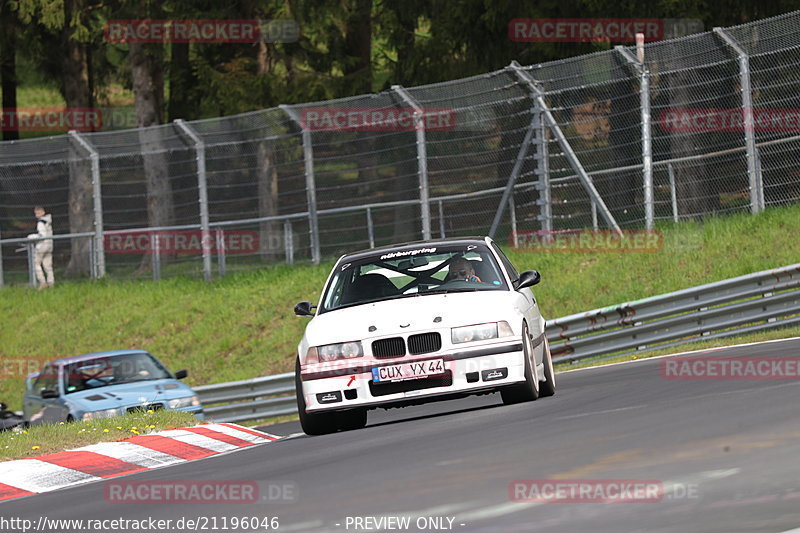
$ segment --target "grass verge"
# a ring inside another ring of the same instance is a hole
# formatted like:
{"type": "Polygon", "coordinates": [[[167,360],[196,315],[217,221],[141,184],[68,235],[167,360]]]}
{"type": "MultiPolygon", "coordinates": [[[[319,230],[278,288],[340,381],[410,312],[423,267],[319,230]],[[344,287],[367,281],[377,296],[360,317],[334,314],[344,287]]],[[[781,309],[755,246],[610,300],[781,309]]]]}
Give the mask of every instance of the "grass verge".
{"type": "Polygon", "coordinates": [[[148,412],[88,421],[78,421],[53,425],[34,426],[19,432],[7,431],[0,433],[0,461],[27,458],[76,448],[102,442],[123,440],[133,436],[182,427],[191,427],[200,423],[192,414],[175,411],[159,410],[148,412]]]}

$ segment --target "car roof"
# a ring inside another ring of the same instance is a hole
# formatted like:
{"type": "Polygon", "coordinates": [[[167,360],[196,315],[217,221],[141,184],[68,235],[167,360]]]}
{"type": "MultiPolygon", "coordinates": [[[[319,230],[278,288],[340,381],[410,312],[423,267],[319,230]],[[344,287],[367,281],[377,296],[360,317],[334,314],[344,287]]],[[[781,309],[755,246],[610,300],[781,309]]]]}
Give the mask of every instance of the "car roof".
{"type": "Polygon", "coordinates": [[[65,357],[52,361],[48,364],[64,365],[87,360],[105,357],[110,357],[130,354],[149,353],[145,350],[139,349],[127,349],[123,350],[115,350],[89,353],[65,357]]]}
{"type": "Polygon", "coordinates": [[[476,236],[471,236],[467,237],[459,237],[430,240],[423,240],[387,245],[375,248],[361,250],[343,255],[339,260],[356,260],[376,255],[384,252],[393,251],[402,251],[409,250],[423,246],[427,247],[441,245],[464,244],[486,244],[488,237],[476,236]]]}

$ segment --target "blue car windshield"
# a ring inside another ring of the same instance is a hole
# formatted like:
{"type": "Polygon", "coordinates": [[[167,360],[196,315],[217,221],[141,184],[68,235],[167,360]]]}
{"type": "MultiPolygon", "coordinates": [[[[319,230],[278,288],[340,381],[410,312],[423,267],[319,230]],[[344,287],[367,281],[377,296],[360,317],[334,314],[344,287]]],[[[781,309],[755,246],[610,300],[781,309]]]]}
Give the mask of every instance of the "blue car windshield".
{"type": "Polygon", "coordinates": [[[163,365],[150,354],[142,352],[142,353],[125,354],[94,358],[71,363],[65,366],[63,375],[64,389],[67,394],[117,384],[151,380],[163,379],[172,377],[163,365]]]}
{"type": "Polygon", "coordinates": [[[346,307],[385,300],[447,293],[504,290],[509,290],[495,257],[486,245],[480,244],[447,244],[426,246],[414,249],[383,250],[371,256],[353,261],[344,260],[338,265],[319,306],[319,314],[346,307]]]}

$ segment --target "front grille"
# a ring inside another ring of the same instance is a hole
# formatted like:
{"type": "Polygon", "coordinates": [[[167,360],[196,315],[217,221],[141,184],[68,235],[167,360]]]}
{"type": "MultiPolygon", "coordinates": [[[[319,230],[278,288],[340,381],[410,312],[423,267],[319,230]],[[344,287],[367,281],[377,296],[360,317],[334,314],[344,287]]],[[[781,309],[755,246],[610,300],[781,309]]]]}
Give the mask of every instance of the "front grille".
{"type": "Polygon", "coordinates": [[[153,411],[159,410],[164,408],[164,403],[153,403],[149,404],[131,407],[127,409],[128,414],[129,413],[144,412],[152,410],[153,411]]]}
{"type": "Polygon", "coordinates": [[[426,333],[408,336],[408,350],[410,354],[415,355],[430,353],[440,350],[442,345],[441,336],[438,332],[434,332],[430,333],[426,333]]]}
{"type": "Polygon", "coordinates": [[[395,337],[393,338],[389,338],[377,340],[372,343],[372,351],[374,357],[379,358],[400,357],[406,354],[404,341],[402,337],[395,337]]]}
{"type": "Polygon", "coordinates": [[[444,375],[433,377],[393,382],[380,382],[376,383],[371,380],[369,382],[370,391],[373,397],[377,397],[392,394],[437,387],[452,386],[452,373],[448,370],[444,375]]]}

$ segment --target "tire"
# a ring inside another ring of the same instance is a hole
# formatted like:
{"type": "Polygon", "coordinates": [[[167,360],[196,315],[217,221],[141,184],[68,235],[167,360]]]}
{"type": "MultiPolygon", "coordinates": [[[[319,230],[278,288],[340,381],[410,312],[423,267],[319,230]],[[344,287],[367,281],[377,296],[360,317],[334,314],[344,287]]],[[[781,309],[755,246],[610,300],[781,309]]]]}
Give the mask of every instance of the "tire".
{"type": "Polygon", "coordinates": [[[296,395],[299,417],[302,429],[308,435],[322,435],[336,432],[338,428],[336,422],[335,413],[317,413],[319,414],[306,413],[306,407],[300,376],[299,359],[296,365],[295,379],[296,395]]]}
{"type": "Polygon", "coordinates": [[[367,423],[367,409],[353,409],[347,411],[336,413],[336,420],[338,428],[343,431],[347,431],[361,429],[365,427],[367,423]]]}
{"type": "Polygon", "coordinates": [[[538,377],[533,359],[533,352],[532,343],[527,324],[523,324],[523,329],[522,342],[523,346],[525,370],[524,369],[525,382],[513,385],[501,390],[501,397],[504,404],[509,405],[532,401],[536,400],[539,396],[540,392],[538,377]]]}
{"type": "Polygon", "coordinates": [[[545,381],[540,383],[540,390],[539,397],[546,397],[555,395],[556,385],[555,375],[552,362],[552,357],[550,351],[549,344],[546,338],[544,340],[544,352],[543,361],[545,381]]]}

